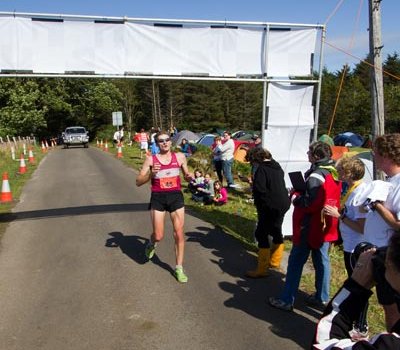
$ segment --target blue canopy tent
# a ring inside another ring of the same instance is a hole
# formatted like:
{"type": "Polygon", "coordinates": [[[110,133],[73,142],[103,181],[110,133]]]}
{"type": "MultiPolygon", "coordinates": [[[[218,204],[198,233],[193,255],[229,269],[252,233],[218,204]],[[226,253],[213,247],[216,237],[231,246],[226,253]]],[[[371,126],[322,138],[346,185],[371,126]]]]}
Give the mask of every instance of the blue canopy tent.
{"type": "Polygon", "coordinates": [[[346,132],[336,135],[333,140],[335,145],[338,146],[361,147],[364,143],[365,141],[364,139],[361,135],[351,132],[346,132]]]}

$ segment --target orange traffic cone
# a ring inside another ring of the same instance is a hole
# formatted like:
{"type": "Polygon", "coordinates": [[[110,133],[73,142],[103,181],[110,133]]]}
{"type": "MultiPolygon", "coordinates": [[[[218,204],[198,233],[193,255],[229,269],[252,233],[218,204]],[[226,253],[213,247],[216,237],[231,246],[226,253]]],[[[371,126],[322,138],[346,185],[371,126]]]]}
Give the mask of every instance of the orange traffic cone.
{"type": "Polygon", "coordinates": [[[24,156],[22,152],[20,159],[20,163],[19,172],[17,173],[22,174],[26,173],[26,166],[24,156]]]}
{"type": "Polygon", "coordinates": [[[41,147],[42,153],[46,153],[47,150],[45,145],[43,141],[42,140],[41,147]]]}
{"type": "Polygon", "coordinates": [[[30,164],[34,164],[35,162],[35,161],[32,149],[30,147],[29,150],[28,157],[28,161],[30,164]]]}
{"type": "Polygon", "coordinates": [[[0,202],[11,202],[12,200],[12,195],[8,179],[8,173],[4,171],[3,176],[2,187],[0,199],[0,202]]]}
{"type": "Polygon", "coordinates": [[[108,146],[107,140],[106,142],[105,140],[104,151],[107,152],[109,151],[108,146]]]}
{"type": "Polygon", "coordinates": [[[100,148],[103,149],[104,149],[104,147],[103,140],[101,140],[100,144],[100,148]]]}
{"type": "Polygon", "coordinates": [[[96,141],[96,146],[99,147],[100,147],[100,144],[98,138],[96,141]]]}
{"type": "Polygon", "coordinates": [[[117,158],[123,158],[122,149],[121,143],[119,143],[118,146],[117,154],[117,158]]]}

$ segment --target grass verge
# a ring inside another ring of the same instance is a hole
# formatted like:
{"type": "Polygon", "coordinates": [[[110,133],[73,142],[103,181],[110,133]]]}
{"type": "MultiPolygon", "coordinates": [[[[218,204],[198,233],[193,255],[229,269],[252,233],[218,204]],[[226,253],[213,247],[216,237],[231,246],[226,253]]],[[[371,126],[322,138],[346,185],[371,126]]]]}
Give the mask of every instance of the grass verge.
{"type": "MultiPolygon", "coordinates": [[[[33,164],[28,162],[28,155],[24,156],[26,167],[26,173],[22,174],[19,174],[20,164],[20,155],[23,154],[23,146],[15,148],[16,159],[14,161],[12,158],[11,150],[7,147],[0,149],[0,173],[1,179],[4,172],[8,173],[9,184],[13,200],[10,202],[0,202],[0,215],[2,214],[9,213],[19,200],[23,187],[28,180],[29,180],[41,161],[45,156],[46,154],[41,152],[41,148],[33,145],[32,150],[35,160],[33,164]]],[[[0,219],[0,237],[2,236],[8,224],[0,219]]]]}

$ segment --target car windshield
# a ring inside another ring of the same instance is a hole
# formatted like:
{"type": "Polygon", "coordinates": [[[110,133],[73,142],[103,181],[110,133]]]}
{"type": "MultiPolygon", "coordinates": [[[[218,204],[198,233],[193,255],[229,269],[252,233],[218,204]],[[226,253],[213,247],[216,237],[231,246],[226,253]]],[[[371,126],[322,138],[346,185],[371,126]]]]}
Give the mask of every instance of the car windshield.
{"type": "Polygon", "coordinates": [[[72,129],[67,129],[66,132],[70,134],[81,134],[86,133],[85,129],[83,128],[70,128],[72,129]]]}
{"type": "Polygon", "coordinates": [[[198,142],[200,144],[206,146],[211,146],[214,142],[214,140],[215,136],[213,135],[209,136],[211,135],[205,135],[207,136],[203,136],[198,142]]]}

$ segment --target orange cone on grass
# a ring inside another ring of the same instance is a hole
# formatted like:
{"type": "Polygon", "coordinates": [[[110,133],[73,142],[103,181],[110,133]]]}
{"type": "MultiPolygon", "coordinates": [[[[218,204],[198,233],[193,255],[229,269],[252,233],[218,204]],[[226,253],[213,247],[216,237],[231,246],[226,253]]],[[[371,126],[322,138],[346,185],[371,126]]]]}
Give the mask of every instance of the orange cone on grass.
{"type": "Polygon", "coordinates": [[[2,188],[0,198],[0,202],[11,202],[12,200],[12,195],[8,179],[8,173],[6,172],[3,173],[2,188]]]}
{"type": "Polygon", "coordinates": [[[21,174],[27,173],[26,172],[27,170],[25,161],[23,153],[22,152],[20,159],[20,165],[18,173],[21,174]]]}
{"type": "Polygon", "coordinates": [[[118,146],[117,154],[117,158],[123,158],[122,149],[121,143],[119,143],[118,146]]]}
{"type": "Polygon", "coordinates": [[[45,145],[43,141],[42,140],[41,147],[42,153],[46,153],[47,150],[45,145]]]}
{"type": "Polygon", "coordinates": [[[28,157],[28,161],[30,164],[34,164],[35,162],[35,161],[32,149],[30,147],[29,150],[28,157]]]}
{"type": "Polygon", "coordinates": [[[104,151],[107,152],[109,151],[108,146],[108,144],[106,140],[104,146],[104,151]]]}

